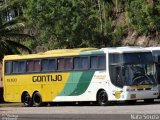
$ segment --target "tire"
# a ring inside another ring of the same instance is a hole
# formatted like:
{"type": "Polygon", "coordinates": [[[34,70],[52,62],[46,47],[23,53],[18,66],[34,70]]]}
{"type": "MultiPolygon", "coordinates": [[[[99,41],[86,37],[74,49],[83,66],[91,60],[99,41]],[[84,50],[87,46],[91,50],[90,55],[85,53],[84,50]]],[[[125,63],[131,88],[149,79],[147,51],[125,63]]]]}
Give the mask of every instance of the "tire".
{"type": "Polygon", "coordinates": [[[135,105],[136,104],[136,100],[126,100],[125,103],[129,105],[135,105]]]}
{"type": "Polygon", "coordinates": [[[144,99],[144,102],[147,103],[153,103],[154,101],[154,99],[144,99]]]}
{"type": "Polygon", "coordinates": [[[103,106],[108,105],[109,104],[108,100],[108,96],[105,90],[103,90],[99,92],[98,91],[97,100],[98,105],[103,106]]]}
{"type": "Polygon", "coordinates": [[[37,93],[34,93],[33,98],[33,106],[38,107],[42,106],[42,98],[39,92],[35,92],[37,93]]]}
{"type": "Polygon", "coordinates": [[[22,101],[25,107],[29,107],[32,106],[32,101],[30,96],[29,93],[25,93],[22,97],[22,101]]]}

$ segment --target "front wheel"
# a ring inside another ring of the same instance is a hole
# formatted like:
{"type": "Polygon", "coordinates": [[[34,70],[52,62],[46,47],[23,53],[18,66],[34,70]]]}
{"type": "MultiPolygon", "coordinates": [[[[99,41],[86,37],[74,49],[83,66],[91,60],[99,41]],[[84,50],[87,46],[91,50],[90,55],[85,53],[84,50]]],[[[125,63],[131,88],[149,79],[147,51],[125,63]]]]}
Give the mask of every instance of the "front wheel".
{"type": "Polygon", "coordinates": [[[105,90],[103,90],[99,92],[97,96],[97,101],[98,105],[103,106],[104,106],[109,104],[108,100],[108,96],[105,90]]]}

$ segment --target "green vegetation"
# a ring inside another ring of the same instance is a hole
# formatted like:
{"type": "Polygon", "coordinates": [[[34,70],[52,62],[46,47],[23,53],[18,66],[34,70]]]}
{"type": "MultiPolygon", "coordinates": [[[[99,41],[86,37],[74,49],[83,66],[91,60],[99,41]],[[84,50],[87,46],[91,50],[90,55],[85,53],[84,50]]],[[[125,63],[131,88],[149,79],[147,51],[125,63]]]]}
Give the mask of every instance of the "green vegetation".
{"type": "Polygon", "coordinates": [[[19,28],[23,28],[23,31],[18,28],[20,31],[18,32],[26,33],[34,36],[36,39],[28,39],[28,37],[26,41],[19,41],[17,42],[23,44],[28,47],[35,52],[43,51],[51,49],[62,48],[68,48],[91,47],[96,47],[98,48],[110,46],[118,46],[122,45],[122,41],[130,32],[134,32],[138,35],[142,35],[154,37],[158,36],[160,32],[160,0],[6,0],[6,2],[0,5],[0,11],[1,9],[0,18],[0,26],[6,23],[11,14],[13,21],[21,21],[23,17],[23,23],[25,27],[20,24],[19,28]]]}
{"type": "MultiPolygon", "coordinates": [[[[20,12],[19,9],[16,8],[17,5],[16,4],[17,1],[15,0],[16,1],[11,0],[13,1],[8,1],[0,6],[0,52],[0,62],[3,59],[4,55],[13,54],[19,54],[26,51],[27,52],[31,53],[31,50],[27,47],[19,42],[26,39],[27,38],[31,38],[31,36],[23,33],[23,30],[25,26],[24,21],[26,20],[22,17],[24,16],[20,16],[20,12]],[[8,13],[11,12],[12,12],[12,14],[8,13]],[[14,12],[14,17],[13,15],[14,12]]],[[[19,5],[18,8],[20,7],[19,5]]],[[[22,14],[22,11],[21,12],[22,14]]]]}
{"type": "Polygon", "coordinates": [[[127,16],[129,19],[129,23],[134,30],[137,31],[138,34],[149,35],[153,36],[157,35],[160,31],[160,1],[158,0],[134,0],[128,4],[126,8],[126,12],[128,16],[127,16]]]}

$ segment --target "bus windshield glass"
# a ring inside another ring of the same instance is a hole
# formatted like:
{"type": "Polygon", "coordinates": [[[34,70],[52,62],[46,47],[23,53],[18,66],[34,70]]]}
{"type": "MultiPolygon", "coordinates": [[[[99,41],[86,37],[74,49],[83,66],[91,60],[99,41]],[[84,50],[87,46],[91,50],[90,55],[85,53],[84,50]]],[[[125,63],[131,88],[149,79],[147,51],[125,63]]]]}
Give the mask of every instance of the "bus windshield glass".
{"type": "Polygon", "coordinates": [[[125,64],[131,64],[146,63],[153,63],[153,59],[152,54],[151,52],[146,52],[144,53],[123,53],[122,58],[122,63],[125,64]]]}
{"type": "Polygon", "coordinates": [[[123,80],[122,80],[124,83],[124,85],[152,85],[156,84],[156,82],[154,76],[154,69],[153,64],[134,64],[136,65],[132,64],[134,65],[125,65],[122,70],[123,70],[123,78],[122,76],[123,80]]]}
{"type": "Polygon", "coordinates": [[[152,85],[156,84],[155,76],[154,65],[152,54],[151,52],[139,52],[137,53],[125,53],[119,54],[121,53],[111,54],[109,56],[109,69],[111,81],[114,85],[120,87],[134,85],[152,85]]]}

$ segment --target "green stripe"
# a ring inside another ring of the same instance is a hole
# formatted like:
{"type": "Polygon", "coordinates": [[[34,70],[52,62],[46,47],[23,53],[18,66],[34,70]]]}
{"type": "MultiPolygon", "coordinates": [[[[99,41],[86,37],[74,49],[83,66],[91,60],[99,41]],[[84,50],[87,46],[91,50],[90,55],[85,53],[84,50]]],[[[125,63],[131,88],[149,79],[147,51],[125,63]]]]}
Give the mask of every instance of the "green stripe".
{"type": "Polygon", "coordinates": [[[60,96],[69,96],[76,88],[79,82],[81,75],[82,77],[82,72],[72,72],[70,75],[68,80],[66,84],[64,89],[63,90],[59,95],[60,96]]]}
{"type": "Polygon", "coordinates": [[[88,51],[80,52],[80,55],[89,55],[100,54],[104,54],[104,51],[99,50],[95,50],[93,51],[88,51]]]}
{"type": "Polygon", "coordinates": [[[88,87],[91,81],[94,74],[94,71],[87,71],[83,72],[83,73],[78,84],[76,88],[70,95],[71,96],[80,95],[84,93],[88,87]]]}

